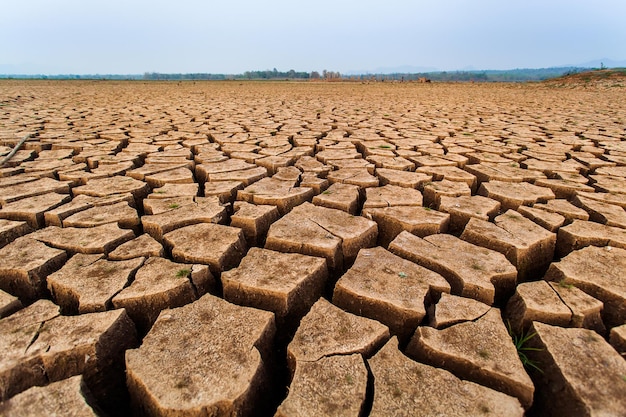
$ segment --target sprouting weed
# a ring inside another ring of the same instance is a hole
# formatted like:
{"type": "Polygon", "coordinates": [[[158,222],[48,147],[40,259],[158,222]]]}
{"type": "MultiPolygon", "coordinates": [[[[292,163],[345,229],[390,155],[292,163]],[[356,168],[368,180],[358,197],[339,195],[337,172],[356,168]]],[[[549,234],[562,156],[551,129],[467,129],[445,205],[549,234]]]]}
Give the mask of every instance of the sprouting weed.
{"type": "Polygon", "coordinates": [[[188,269],[181,269],[177,271],[176,276],[178,278],[180,278],[187,277],[191,271],[188,269]]]}
{"type": "Polygon", "coordinates": [[[520,359],[525,368],[532,368],[538,371],[543,374],[543,370],[539,367],[539,363],[529,358],[526,354],[526,352],[531,351],[544,351],[540,348],[535,348],[527,346],[527,342],[537,335],[534,333],[526,333],[525,335],[523,331],[517,336],[513,331],[509,321],[507,319],[507,327],[509,334],[512,338],[520,359]]]}

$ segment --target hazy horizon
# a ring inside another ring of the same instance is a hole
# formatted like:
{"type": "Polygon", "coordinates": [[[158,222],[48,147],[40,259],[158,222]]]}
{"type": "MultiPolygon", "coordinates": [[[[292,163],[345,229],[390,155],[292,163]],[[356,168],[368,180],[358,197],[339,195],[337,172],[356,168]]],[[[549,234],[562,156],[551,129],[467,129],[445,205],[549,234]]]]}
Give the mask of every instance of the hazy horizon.
{"type": "Polygon", "coordinates": [[[575,66],[600,60],[623,63],[626,58],[626,27],[621,21],[626,14],[626,2],[615,0],[600,0],[592,4],[558,0],[547,2],[532,0],[517,5],[491,0],[464,1],[451,0],[429,3],[393,0],[382,3],[368,0],[348,4],[326,0],[301,4],[281,0],[209,4],[195,0],[180,0],[174,3],[162,0],[125,2],[119,0],[86,2],[75,0],[23,0],[3,6],[0,23],[0,74],[141,74],[147,72],[172,73],[212,73],[239,74],[246,71],[271,69],[304,71],[377,72],[382,69],[414,68],[416,73],[434,69],[439,71],[559,67],[569,65],[575,66]]]}

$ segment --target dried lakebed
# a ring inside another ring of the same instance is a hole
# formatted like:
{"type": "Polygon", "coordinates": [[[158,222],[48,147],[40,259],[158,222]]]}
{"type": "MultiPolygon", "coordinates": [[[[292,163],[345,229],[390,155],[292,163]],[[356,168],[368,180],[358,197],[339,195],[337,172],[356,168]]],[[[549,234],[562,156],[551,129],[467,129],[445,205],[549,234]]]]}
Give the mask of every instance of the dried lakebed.
{"type": "Polygon", "coordinates": [[[388,416],[392,415],[457,416],[622,416],[626,404],[626,90],[520,84],[311,83],[0,81],[0,158],[27,135],[32,135],[0,171],[0,416],[68,414],[84,416],[122,415],[175,416],[388,416]]]}

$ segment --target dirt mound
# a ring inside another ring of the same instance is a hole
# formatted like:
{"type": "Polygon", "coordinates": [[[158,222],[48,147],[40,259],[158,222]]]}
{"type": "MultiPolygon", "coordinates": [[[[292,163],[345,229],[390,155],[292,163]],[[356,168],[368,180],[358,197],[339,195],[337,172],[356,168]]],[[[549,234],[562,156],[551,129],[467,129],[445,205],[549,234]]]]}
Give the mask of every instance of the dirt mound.
{"type": "Polygon", "coordinates": [[[622,88],[626,87],[626,68],[614,68],[612,69],[607,69],[593,70],[569,74],[556,78],[547,80],[543,82],[545,85],[557,87],[576,88],[576,87],[593,88],[622,88]]]}

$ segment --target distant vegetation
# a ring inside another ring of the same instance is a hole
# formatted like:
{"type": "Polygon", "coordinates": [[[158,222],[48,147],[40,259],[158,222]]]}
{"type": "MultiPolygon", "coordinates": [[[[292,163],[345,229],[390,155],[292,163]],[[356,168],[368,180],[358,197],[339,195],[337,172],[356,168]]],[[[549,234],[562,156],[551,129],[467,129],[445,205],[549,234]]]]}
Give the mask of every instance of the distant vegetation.
{"type": "Polygon", "coordinates": [[[541,81],[584,72],[589,71],[589,68],[569,67],[559,67],[557,68],[494,70],[466,71],[443,71],[415,73],[371,74],[343,75],[338,72],[325,70],[320,73],[316,71],[308,72],[291,70],[287,71],[279,71],[275,68],[271,70],[259,70],[247,71],[241,74],[184,73],[167,73],[147,72],[143,74],[102,74],[80,75],[72,74],[50,75],[4,75],[0,74],[0,78],[23,79],[89,79],[126,80],[166,80],[173,81],[196,80],[325,80],[338,81],[342,80],[363,81],[416,81],[420,79],[426,79],[443,82],[514,82],[541,81]]]}

